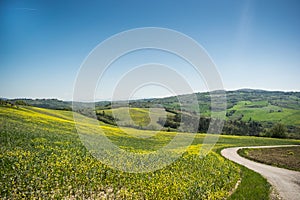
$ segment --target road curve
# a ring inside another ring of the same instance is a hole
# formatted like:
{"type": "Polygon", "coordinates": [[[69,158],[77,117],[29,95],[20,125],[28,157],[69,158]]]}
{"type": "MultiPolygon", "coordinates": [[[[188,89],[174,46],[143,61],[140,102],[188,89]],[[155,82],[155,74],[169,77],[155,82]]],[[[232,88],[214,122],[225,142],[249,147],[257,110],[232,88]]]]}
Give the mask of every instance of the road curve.
{"type": "Polygon", "coordinates": [[[238,155],[237,151],[242,148],[268,148],[277,147],[298,146],[296,145],[278,145],[276,146],[262,146],[240,147],[226,148],[221,151],[222,156],[228,159],[244,166],[260,174],[265,177],[268,181],[275,189],[279,194],[280,197],[285,200],[300,200],[300,172],[290,170],[271,166],[249,160],[238,155]]]}

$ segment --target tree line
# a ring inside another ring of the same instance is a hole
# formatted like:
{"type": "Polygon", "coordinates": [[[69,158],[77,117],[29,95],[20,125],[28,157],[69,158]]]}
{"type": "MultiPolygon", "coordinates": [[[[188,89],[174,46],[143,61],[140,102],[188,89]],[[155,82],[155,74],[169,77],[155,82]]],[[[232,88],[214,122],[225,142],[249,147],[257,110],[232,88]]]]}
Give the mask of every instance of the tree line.
{"type": "Polygon", "coordinates": [[[279,138],[283,138],[287,137],[287,129],[282,123],[273,124],[270,128],[266,128],[263,124],[257,121],[252,120],[244,121],[240,119],[234,120],[228,120],[214,119],[207,117],[201,117],[198,119],[199,123],[198,125],[197,132],[190,127],[197,127],[197,120],[195,116],[178,113],[174,114],[176,115],[168,115],[166,120],[159,118],[158,123],[167,128],[171,131],[179,131],[192,132],[207,133],[208,131],[212,133],[216,132],[218,130],[214,130],[218,126],[222,126],[223,124],[222,134],[232,135],[255,136],[262,136],[279,138]]]}

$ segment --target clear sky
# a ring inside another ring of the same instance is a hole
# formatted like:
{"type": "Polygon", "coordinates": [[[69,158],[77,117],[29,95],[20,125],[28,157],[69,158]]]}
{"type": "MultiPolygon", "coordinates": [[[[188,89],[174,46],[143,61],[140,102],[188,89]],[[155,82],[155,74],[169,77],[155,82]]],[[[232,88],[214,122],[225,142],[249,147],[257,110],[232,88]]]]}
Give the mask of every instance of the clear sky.
{"type": "MultiPolygon", "coordinates": [[[[260,0],[254,1],[232,0],[227,1],[213,0],[166,0],[82,1],[60,1],[56,0],[42,1],[38,0],[33,1],[0,0],[0,97],[13,98],[21,97],[38,98],[57,98],[65,100],[71,100],[75,78],[82,62],[93,48],[108,37],[128,29],[144,27],[162,27],[176,30],[191,37],[204,47],[215,63],[222,77],[225,89],[230,90],[242,88],[250,88],[271,90],[300,91],[300,84],[299,80],[300,68],[300,1],[296,0],[260,0]]],[[[203,84],[199,83],[188,70],[183,70],[196,91],[204,91],[203,84]]],[[[155,96],[167,95],[164,91],[149,87],[146,95],[155,96]]],[[[139,56],[156,59],[158,52],[142,52],[132,57],[139,56]]],[[[99,92],[98,99],[109,99],[111,94],[107,91],[99,92]]],[[[122,70],[122,65],[116,65],[112,73],[120,74],[122,70]]],[[[166,55],[163,60],[167,62],[176,58],[166,55]]],[[[173,68],[180,70],[179,61],[173,68]]],[[[143,92],[136,96],[144,97],[143,92]]],[[[130,54],[125,63],[129,63],[130,54]]]]}

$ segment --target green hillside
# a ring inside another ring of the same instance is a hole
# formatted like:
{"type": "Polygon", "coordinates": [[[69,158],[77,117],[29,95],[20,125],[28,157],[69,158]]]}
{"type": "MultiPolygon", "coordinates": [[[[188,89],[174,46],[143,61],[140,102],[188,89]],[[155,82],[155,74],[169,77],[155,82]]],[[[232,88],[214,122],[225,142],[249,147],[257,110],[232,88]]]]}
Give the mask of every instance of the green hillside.
{"type": "MultiPolygon", "coordinates": [[[[141,174],[137,173],[127,173],[108,167],[92,156],[83,145],[76,131],[72,112],[68,111],[51,110],[24,106],[0,106],[0,195],[1,199],[62,199],[87,198],[98,199],[105,198],[128,199],[223,199],[227,197],[241,175],[250,171],[222,158],[218,153],[219,149],[228,146],[279,144],[300,144],[300,141],[272,139],[251,137],[221,136],[213,151],[202,159],[197,155],[202,145],[205,135],[184,133],[184,137],[195,137],[194,142],[180,158],[172,164],[160,170],[141,174]]],[[[87,134],[105,134],[114,144],[127,151],[143,154],[159,149],[169,143],[176,134],[175,132],[157,132],[127,128],[120,128],[100,122],[98,126],[90,123],[92,119],[76,113],[74,114],[82,119],[80,126],[84,126],[87,134]]],[[[268,195],[268,186],[263,178],[257,176],[257,185],[266,188],[258,193],[253,186],[251,191],[259,196],[253,196],[253,199],[261,199],[263,195],[268,195]]],[[[182,150],[174,149],[174,153],[182,150]]],[[[128,160],[127,165],[132,161],[128,160]]]]}
{"type": "MultiPolygon", "coordinates": [[[[226,92],[226,101],[227,105],[226,120],[222,134],[247,135],[263,136],[267,135],[270,129],[279,123],[284,125],[287,129],[288,137],[295,138],[300,138],[300,92],[291,92],[269,91],[246,89],[226,92]]],[[[196,105],[190,105],[191,94],[180,95],[182,107],[177,97],[156,98],[136,100],[130,101],[126,108],[123,102],[113,102],[114,108],[112,109],[110,101],[95,102],[95,109],[89,110],[84,108],[91,108],[92,103],[81,103],[83,111],[79,113],[89,117],[94,117],[96,112],[98,120],[108,124],[150,130],[177,130],[180,124],[180,118],[183,116],[195,116],[196,105]],[[165,109],[166,112],[160,109],[165,109]]],[[[67,102],[53,99],[15,99],[11,100],[0,100],[1,105],[8,102],[14,105],[30,105],[44,108],[48,108],[62,110],[71,110],[71,102],[67,102]]],[[[211,102],[209,93],[205,92],[192,94],[197,96],[201,118],[199,124],[198,132],[207,132],[209,122],[211,118],[210,104],[211,102]]],[[[189,130],[190,124],[180,130],[183,131],[196,131],[194,130],[189,130]]]]}
{"type": "Polygon", "coordinates": [[[286,108],[283,107],[270,104],[268,101],[241,101],[236,104],[236,105],[229,109],[228,108],[228,113],[233,113],[227,118],[232,119],[236,119],[240,118],[245,121],[252,120],[263,122],[280,122],[287,125],[293,125],[300,126],[300,109],[296,109],[286,108]]]}
{"type": "Polygon", "coordinates": [[[159,119],[162,118],[166,119],[168,115],[169,116],[173,116],[175,115],[174,113],[166,112],[164,108],[146,108],[118,107],[120,108],[108,109],[100,109],[96,111],[96,114],[101,117],[110,119],[114,118],[116,122],[119,126],[133,127],[143,129],[156,130],[160,130],[164,127],[162,125],[158,123],[159,119]]]}

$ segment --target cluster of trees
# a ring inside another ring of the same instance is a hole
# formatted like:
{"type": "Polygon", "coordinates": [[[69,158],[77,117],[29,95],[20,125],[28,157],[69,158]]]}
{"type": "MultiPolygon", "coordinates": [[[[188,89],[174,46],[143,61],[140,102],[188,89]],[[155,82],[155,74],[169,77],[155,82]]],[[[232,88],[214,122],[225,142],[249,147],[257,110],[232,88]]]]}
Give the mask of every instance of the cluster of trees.
{"type": "Polygon", "coordinates": [[[20,100],[16,100],[12,101],[8,100],[0,99],[0,105],[5,106],[17,107],[18,106],[27,106],[30,105],[25,102],[26,101],[20,100]]]}
{"type": "Polygon", "coordinates": [[[158,123],[165,127],[169,130],[174,130],[190,132],[197,132],[204,133],[208,132],[209,128],[212,133],[215,131],[214,128],[223,125],[222,134],[237,135],[256,136],[264,136],[278,138],[287,138],[287,130],[285,126],[280,123],[274,125],[270,128],[265,128],[264,125],[259,122],[251,120],[245,121],[240,120],[242,119],[224,121],[219,119],[214,119],[206,117],[200,117],[199,120],[198,129],[193,131],[192,127],[197,127],[197,124],[192,124],[197,122],[194,116],[178,113],[174,115],[169,115],[166,120],[159,118],[158,123]]]}
{"type": "Polygon", "coordinates": [[[256,121],[248,120],[250,121],[234,120],[230,120],[226,121],[223,128],[223,132],[227,134],[234,135],[240,135],[255,136],[259,136],[264,129],[261,123],[260,123],[256,121]]]}
{"type": "Polygon", "coordinates": [[[98,113],[97,111],[96,115],[98,120],[111,125],[117,125],[116,120],[118,120],[113,117],[114,116],[108,115],[107,114],[106,116],[105,111],[100,112],[98,113]]]}
{"type": "Polygon", "coordinates": [[[286,138],[287,136],[287,128],[283,125],[284,124],[278,123],[276,124],[270,129],[266,132],[266,136],[270,137],[279,138],[286,138]]]}
{"type": "Polygon", "coordinates": [[[167,118],[165,119],[160,117],[157,122],[159,124],[164,127],[169,128],[168,130],[175,129],[177,130],[180,126],[181,118],[181,114],[177,113],[174,115],[167,115],[167,118]]]}

